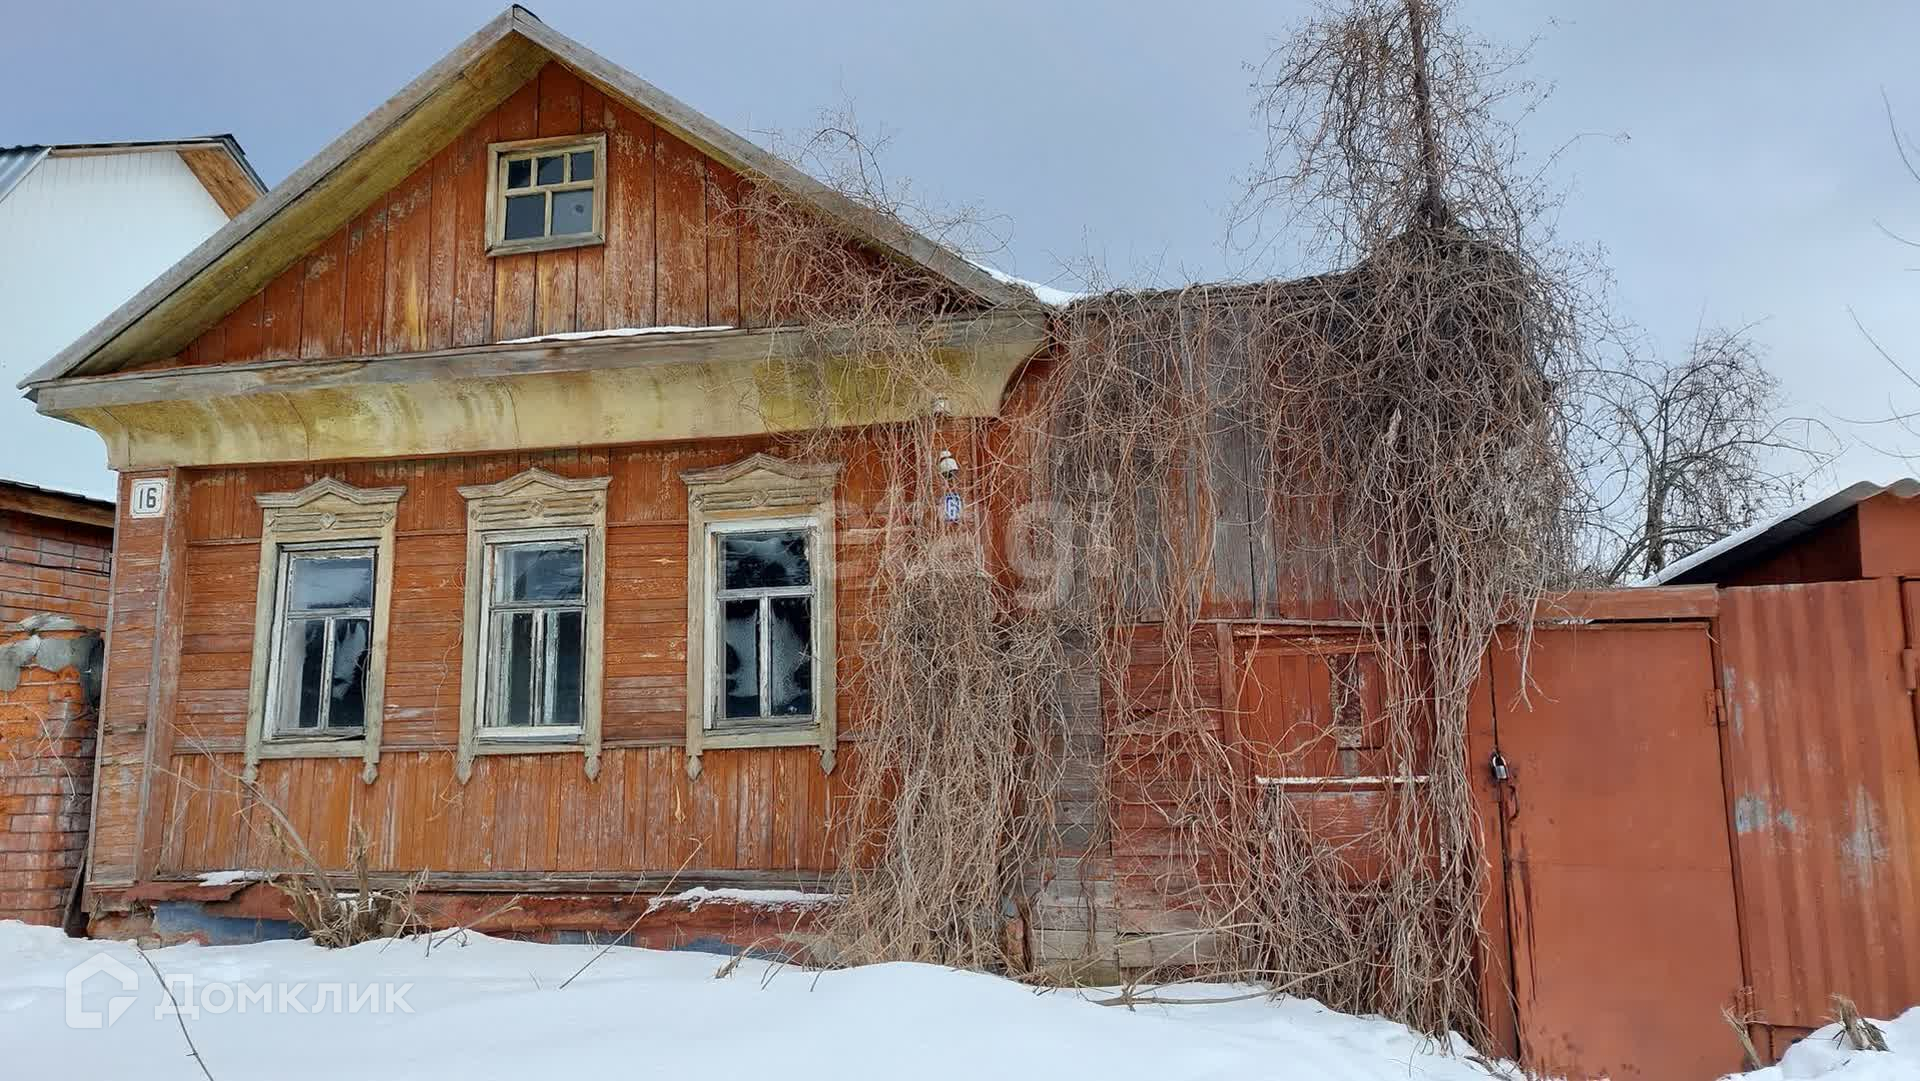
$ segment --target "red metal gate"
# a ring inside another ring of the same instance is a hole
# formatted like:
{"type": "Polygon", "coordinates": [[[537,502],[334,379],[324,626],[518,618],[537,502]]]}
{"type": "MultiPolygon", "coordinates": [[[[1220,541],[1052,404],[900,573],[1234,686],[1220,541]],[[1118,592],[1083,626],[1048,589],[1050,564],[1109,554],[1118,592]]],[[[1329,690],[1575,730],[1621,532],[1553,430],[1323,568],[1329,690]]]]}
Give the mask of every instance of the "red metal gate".
{"type": "MultiPolygon", "coordinates": [[[[1847,994],[1868,1016],[1891,1017],[1920,1001],[1920,762],[1910,685],[1912,656],[1898,580],[1881,580],[1725,589],[1722,594],[1719,653],[1727,710],[1727,772],[1748,962],[1759,1019],[1770,1028],[1776,1056],[1788,1041],[1828,1021],[1832,993],[1847,994]]],[[[1909,619],[1916,586],[1907,583],[1909,619]]]]}
{"type": "MultiPolygon", "coordinates": [[[[1499,648],[1492,657],[1493,740],[1511,775],[1497,787],[1507,861],[1504,885],[1520,1049],[1529,1068],[1552,1076],[1669,1079],[1716,1077],[1741,1065],[1735,1040],[1714,1037],[1722,1009],[1743,984],[1731,862],[1723,798],[1709,635],[1703,623],[1597,625],[1537,631],[1528,661],[1532,687],[1523,689],[1518,652],[1499,648]]],[[[1487,769],[1487,749],[1481,744],[1475,769],[1487,769]]]]}

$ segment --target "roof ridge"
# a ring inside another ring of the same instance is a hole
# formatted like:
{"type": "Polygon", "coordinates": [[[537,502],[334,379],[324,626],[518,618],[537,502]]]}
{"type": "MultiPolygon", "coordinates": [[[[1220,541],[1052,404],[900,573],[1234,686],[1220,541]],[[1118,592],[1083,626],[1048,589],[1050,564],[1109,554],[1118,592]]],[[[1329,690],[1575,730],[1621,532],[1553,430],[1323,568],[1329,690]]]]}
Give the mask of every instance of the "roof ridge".
{"type": "MultiPolygon", "coordinates": [[[[1031,291],[1001,281],[895,218],[858,203],[547,25],[529,10],[515,3],[473,33],[183,258],[180,262],[19,383],[25,389],[72,375],[119,370],[139,352],[162,353],[190,339],[205,318],[201,309],[224,302],[224,293],[242,287],[253,290],[284,268],[261,258],[278,239],[262,231],[310,197],[365,188],[367,169],[353,169],[366,152],[379,150],[383,139],[426,136],[436,121],[458,116],[471,97],[525,82],[521,68],[554,59],[653,116],[707,154],[740,171],[759,177],[845,225],[854,238],[926,269],[995,306],[1040,308],[1031,291]],[[516,36],[540,52],[538,58],[513,54],[507,46],[516,36]],[[144,323],[152,327],[145,341],[112,348],[144,323]]],[[[320,214],[338,214],[337,205],[320,214]]]]}

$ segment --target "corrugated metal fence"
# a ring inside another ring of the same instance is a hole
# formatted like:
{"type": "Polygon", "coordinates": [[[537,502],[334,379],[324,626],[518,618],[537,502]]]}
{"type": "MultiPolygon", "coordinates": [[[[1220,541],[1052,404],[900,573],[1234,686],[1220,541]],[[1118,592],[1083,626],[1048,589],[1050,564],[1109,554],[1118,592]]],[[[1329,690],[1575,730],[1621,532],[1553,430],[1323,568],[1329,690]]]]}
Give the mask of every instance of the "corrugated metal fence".
{"type": "Polygon", "coordinates": [[[1920,582],[1884,579],[1719,590],[1717,612],[1662,615],[1656,602],[1624,621],[1596,621],[1536,633],[1525,687],[1513,649],[1498,650],[1488,666],[1491,689],[1472,731],[1476,769],[1499,754],[1507,779],[1485,782],[1490,851],[1502,857],[1488,919],[1493,938],[1487,971],[1495,1027],[1531,1069],[1569,1077],[1710,1078],[1743,1066],[1721,1009],[1751,1011],[1754,1043],[1769,1060],[1831,1017],[1833,994],[1849,996],[1868,1016],[1891,1017],[1920,1002],[1920,754],[1913,695],[1920,582]]]}

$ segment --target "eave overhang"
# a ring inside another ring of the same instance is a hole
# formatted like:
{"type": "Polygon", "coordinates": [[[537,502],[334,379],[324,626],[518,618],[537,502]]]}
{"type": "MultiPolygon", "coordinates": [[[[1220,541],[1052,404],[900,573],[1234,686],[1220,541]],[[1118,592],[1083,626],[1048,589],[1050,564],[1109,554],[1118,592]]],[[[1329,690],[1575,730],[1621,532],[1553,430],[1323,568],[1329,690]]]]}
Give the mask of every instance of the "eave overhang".
{"type": "MultiPolygon", "coordinates": [[[[794,328],[686,331],[487,345],[452,350],[333,360],[284,360],[67,378],[31,384],[40,413],[89,427],[103,437],[114,469],[394,457],[732,437],[902,421],[925,414],[933,404],[900,388],[906,381],[885,378],[886,365],[794,328]]],[[[1013,312],[947,320],[923,331],[944,376],[945,408],[958,417],[995,416],[1012,375],[1043,346],[1048,327],[1039,313],[1013,312]]]]}
{"type": "Polygon", "coordinates": [[[1041,308],[1030,290],[1000,281],[894,218],[850,199],[541,22],[517,4],[495,18],[215,233],[186,257],[19,384],[24,387],[58,377],[108,374],[174,354],[399,182],[553,60],[563,64],[615,99],[628,103],[688,144],[745,176],[770,184],[844,229],[850,237],[889,257],[922,267],[993,308],[1041,308]]]}

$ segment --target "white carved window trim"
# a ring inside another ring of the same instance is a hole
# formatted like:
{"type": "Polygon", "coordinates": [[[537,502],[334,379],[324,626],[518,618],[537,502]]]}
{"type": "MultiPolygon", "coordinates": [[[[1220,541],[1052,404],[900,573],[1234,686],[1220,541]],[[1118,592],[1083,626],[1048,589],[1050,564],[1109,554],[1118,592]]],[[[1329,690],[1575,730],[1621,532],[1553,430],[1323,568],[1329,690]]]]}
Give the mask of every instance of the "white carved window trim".
{"type": "Polygon", "coordinates": [[[260,760],[314,757],[362,757],[362,780],[370,784],[377,776],[384,705],[384,681],[390,611],[395,525],[403,487],[362,489],[325,477],[295,492],[258,494],[255,499],[263,514],[250,678],[244,778],[255,780],[260,760]],[[303,738],[296,734],[279,732],[268,714],[280,618],[280,581],[284,552],[315,547],[372,547],[375,562],[371,634],[364,696],[365,724],[360,737],[303,738]]]}
{"type": "Polygon", "coordinates": [[[688,670],[686,700],[687,775],[699,777],[703,752],[710,749],[819,746],[823,771],[832,772],[836,751],[836,546],[834,492],[841,464],[793,462],[758,453],[731,465],[686,471],[680,474],[688,489],[688,670]],[[711,671],[715,651],[713,613],[716,602],[715,534],[748,525],[770,528],[804,528],[811,532],[813,603],[814,714],[804,723],[716,728],[714,703],[721,687],[711,671]]]}
{"type": "Polygon", "coordinates": [[[460,732],[455,775],[463,783],[470,778],[474,757],[487,754],[582,753],[588,779],[597,777],[600,765],[604,654],[606,521],[608,477],[569,479],[535,468],[496,484],[464,486],[458,490],[467,501],[467,545],[460,732]],[[481,720],[488,705],[482,685],[491,638],[486,625],[489,547],[500,544],[561,537],[580,538],[585,548],[583,593],[585,604],[581,723],[577,731],[535,733],[489,732],[481,720]]]}

